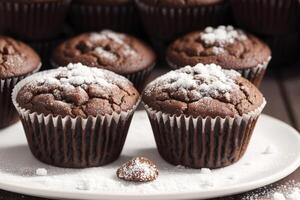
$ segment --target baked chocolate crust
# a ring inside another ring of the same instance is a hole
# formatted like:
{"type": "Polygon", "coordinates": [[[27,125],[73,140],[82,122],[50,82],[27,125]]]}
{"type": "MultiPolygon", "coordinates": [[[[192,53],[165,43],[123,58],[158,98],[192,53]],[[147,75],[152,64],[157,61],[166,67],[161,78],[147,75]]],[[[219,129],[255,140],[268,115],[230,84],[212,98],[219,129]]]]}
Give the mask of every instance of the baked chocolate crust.
{"type": "Polygon", "coordinates": [[[17,101],[21,107],[37,113],[46,115],[51,114],[55,116],[69,116],[74,118],[78,116],[85,118],[89,116],[95,116],[108,114],[125,112],[131,110],[137,103],[139,98],[139,94],[130,81],[112,72],[106,70],[87,67],[80,64],[71,64],[66,67],[49,71],[46,78],[37,76],[31,81],[23,86],[17,95],[17,101]]]}
{"type": "Polygon", "coordinates": [[[263,42],[254,36],[243,32],[230,26],[222,26],[215,29],[209,27],[203,31],[199,31],[188,34],[185,36],[176,40],[168,49],[166,58],[170,65],[171,65],[175,68],[179,68],[188,65],[195,65],[199,63],[208,64],[214,63],[228,69],[247,69],[256,67],[269,61],[271,54],[269,47],[263,42]],[[218,41],[218,37],[223,39],[218,41]],[[212,39],[213,39],[211,43],[207,43],[212,39]],[[222,35],[219,37],[219,33],[222,35]],[[224,36],[225,39],[221,38],[224,36]]]}
{"type": "Polygon", "coordinates": [[[188,66],[175,71],[170,72],[163,76],[155,80],[146,87],[143,97],[144,103],[152,109],[157,111],[178,116],[183,114],[188,116],[199,117],[233,117],[237,115],[242,116],[258,109],[264,102],[263,96],[257,88],[247,80],[241,77],[236,71],[221,69],[221,67],[214,64],[208,65],[199,64],[194,67],[188,66]]]}
{"type": "Polygon", "coordinates": [[[93,67],[102,68],[113,71],[122,75],[126,75],[140,71],[153,66],[155,62],[155,53],[145,44],[136,38],[125,34],[121,34],[110,31],[104,31],[97,33],[86,33],[73,38],[60,45],[54,52],[52,60],[55,65],[64,66],[70,63],[81,63],[93,67]]]}
{"type": "Polygon", "coordinates": [[[4,36],[0,36],[0,78],[2,79],[25,75],[35,70],[39,67],[40,67],[41,62],[39,57],[35,51],[31,48],[25,44],[17,40],[15,40],[9,37],[4,36]]]}

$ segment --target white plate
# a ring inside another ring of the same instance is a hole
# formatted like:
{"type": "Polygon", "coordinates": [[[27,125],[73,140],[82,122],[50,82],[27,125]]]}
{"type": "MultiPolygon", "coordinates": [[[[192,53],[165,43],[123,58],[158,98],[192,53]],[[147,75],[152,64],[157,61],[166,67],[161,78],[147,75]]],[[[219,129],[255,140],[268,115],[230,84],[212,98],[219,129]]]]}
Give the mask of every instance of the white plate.
{"type": "Polygon", "coordinates": [[[201,174],[200,170],[186,169],[169,165],[161,159],[156,150],[150,124],[144,111],[138,111],[135,115],[122,155],[119,160],[107,166],[103,167],[79,170],[73,169],[63,169],[49,166],[38,161],[32,156],[27,146],[22,127],[20,123],[0,131],[0,188],[10,191],[42,197],[72,199],[173,199],[194,198],[203,199],[217,197],[239,193],[254,189],[274,182],[288,175],[298,168],[300,164],[300,139],[297,131],[280,121],[264,115],[260,118],[252,140],[246,155],[237,163],[229,167],[217,170],[213,170],[211,174],[201,174]],[[115,173],[117,168],[125,161],[135,156],[145,156],[155,161],[161,171],[158,179],[152,183],[138,184],[125,182],[116,178],[115,173]],[[49,171],[47,176],[37,176],[34,171],[38,168],[45,168],[49,171]],[[270,152],[267,154],[263,152],[269,147],[270,152]]]}

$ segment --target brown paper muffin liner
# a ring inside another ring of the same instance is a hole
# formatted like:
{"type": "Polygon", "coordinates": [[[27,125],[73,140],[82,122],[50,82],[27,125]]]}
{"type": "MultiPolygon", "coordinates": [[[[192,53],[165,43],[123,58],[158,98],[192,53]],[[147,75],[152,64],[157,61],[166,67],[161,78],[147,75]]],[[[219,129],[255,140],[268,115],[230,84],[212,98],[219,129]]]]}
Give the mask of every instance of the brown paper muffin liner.
{"type": "Polygon", "coordinates": [[[208,26],[217,26],[222,24],[227,24],[229,13],[229,4],[226,2],[213,5],[205,6],[197,6],[185,8],[177,8],[159,7],[148,5],[144,3],[139,0],[136,0],[136,4],[140,13],[141,18],[145,29],[148,34],[152,39],[170,42],[177,37],[195,30],[199,30],[203,29],[208,26]]]}
{"type": "Polygon", "coordinates": [[[65,117],[59,116],[39,114],[23,108],[16,101],[17,95],[20,90],[25,84],[30,82],[37,76],[42,76],[47,74],[47,70],[24,79],[17,84],[14,89],[12,95],[13,104],[18,112],[23,125],[28,144],[33,155],[39,160],[45,163],[60,167],[75,168],[98,167],[113,162],[118,158],[123,148],[130,124],[135,110],[139,103],[139,100],[137,103],[132,109],[126,112],[116,113],[104,115],[99,115],[95,117],[91,116],[87,118],[78,117],[74,118],[67,116],[65,117]]]}
{"type": "Polygon", "coordinates": [[[140,92],[142,91],[144,87],[148,77],[149,77],[155,66],[155,64],[154,64],[149,67],[143,70],[133,73],[124,76],[131,81],[138,90],[140,92]]]}
{"type": "Polygon", "coordinates": [[[23,75],[15,77],[3,79],[0,79],[0,128],[3,128],[8,126],[18,121],[19,120],[18,115],[12,102],[11,98],[11,94],[13,90],[13,89],[18,82],[22,80],[26,77],[40,70],[41,64],[40,65],[37,69],[30,73],[23,75]]]}
{"type": "MultiPolygon", "coordinates": [[[[238,71],[242,76],[243,77],[247,79],[256,86],[259,87],[264,76],[269,63],[271,59],[271,57],[269,57],[267,61],[263,63],[256,66],[256,67],[244,69],[239,69],[235,71],[238,71]]],[[[175,70],[181,68],[175,64],[174,64],[167,59],[167,62],[170,68],[175,69],[175,70]]]]}
{"type": "Polygon", "coordinates": [[[285,34],[289,32],[297,29],[299,17],[299,4],[298,0],[254,0],[231,0],[232,8],[237,24],[243,28],[253,32],[272,35],[285,34]]]}
{"type": "Polygon", "coordinates": [[[105,29],[109,29],[120,32],[132,33],[136,33],[138,31],[139,23],[139,17],[137,17],[137,12],[136,8],[133,3],[131,6],[130,4],[124,5],[103,5],[101,2],[99,5],[95,4],[90,4],[86,3],[72,3],[70,8],[69,19],[70,22],[73,26],[76,31],[80,33],[82,32],[97,31],[105,29]]]}
{"type": "Polygon", "coordinates": [[[174,165],[180,165],[193,168],[210,168],[212,169],[224,167],[232,164],[238,161],[244,154],[247,148],[255,126],[260,114],[265,106],[265,102],[256,110],[250,113],[239,116],[222,118],[220,117],[213,118],[209,117],[204,118],[200,117],[195,118],[191,116],[181,115],[179,116],[167,114],[153,109],[147,105],[144,105],[149,117],[153,131],[158,150],[163,159],[174,165]]]}
{"type": "Polygon", "coordinates": [[[245,78],[247,79],[257,87],[259,87],[264,77],[266,70],[271,59],[271,56],[266,62],[257,66],[253,68],[247,69],[235,70],[237,71],[245,78]]]}
{"type": "Polygon", "coordinates": [[[33,41],[45,39],[49,39],[57,36],[61,32],[66,13],[70,2],[70,0],[62,0],[40,1],[30,1],[8,0],[0,0],[0,33],[5,34],[11,35],[20,39],[30,40],[33,41]]]}

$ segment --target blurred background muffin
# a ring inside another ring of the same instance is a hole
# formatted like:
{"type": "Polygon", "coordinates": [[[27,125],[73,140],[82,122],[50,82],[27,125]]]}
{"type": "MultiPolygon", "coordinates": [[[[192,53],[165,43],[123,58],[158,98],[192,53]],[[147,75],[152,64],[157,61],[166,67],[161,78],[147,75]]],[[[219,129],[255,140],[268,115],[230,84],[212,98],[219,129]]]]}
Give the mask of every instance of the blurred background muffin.
{"type": "Polygon", "coordinates": [[[63,28],[65,17],[67,13],[69,5],[72,0],[0,0],[0,33],[12,36],[16,38],[28,41],[36,41],[54,38],[58,36],[61,32],[63,28]]]}
{"type": "Polygon", "coordinates": [[[73,0],[71,6],[69,16],[69,20],[72,26],[77,33],[93,31],[100,31],[104,29],[110,29],[116,31],[128,33],[136,33],[139,29],[139,19],[136,8],[134,4],[134,0],[73,0]]]}
{"type": "Polygon", "coordinates": [[[16,111],[12,103],[11,97],[11,93],[15,85],[21,80],[27,76],[39,70],[41,66],[41,62],[39,57],[35,51],[25,44],[19,41],[13,39],[9,37],[0,36],[0,95],[0,129],[10,125],[18,120],[18,116],[16,111]]]}
{"type": "Polygon", "coordinates": [[[215,26],[228,23],[229,13],[229,2],[226,0],[189,0],[185,1],[179,0],[136,0],[137,7],[138,7],[143,24],[147,34],[154,40],[165,41],[170,41],[183,34],[196,30],[202,29],[208,26],[215,26]]]}
{"type": "Polygon", "coordinates": [[[259,86],[264,75],[268,64],[271,58],[271,52],[268,46],[263,42],[254,36],[239,29],[236,29],[231,26],[220,26],[216,28],[208,27],[202,31],[199,31],[188,34],[178,39],[170,45],[167,52],[166,59],[170,67],[175,69],[183,67],[187,65],[195,65],[199,63],[208,64],[214,63],[224,68],[237,70],[247,79],[257,86],[259,86]]]}
{"type": "Polygon", "coordinates": [[[142,89],[144,83],[154,67],[156,60],[155,54],[150,47],[140,40],[127,34],[123,34],[107,30],[103,30],[105,31],[97,32],[85,33],[70,39],[66,41],[57,47],[54,52],[51,61],[54,67],[64,66],[70,63],[81,63],[93,67],[107,69],[124,76],[131,80],[138,89],[142,89]]]}

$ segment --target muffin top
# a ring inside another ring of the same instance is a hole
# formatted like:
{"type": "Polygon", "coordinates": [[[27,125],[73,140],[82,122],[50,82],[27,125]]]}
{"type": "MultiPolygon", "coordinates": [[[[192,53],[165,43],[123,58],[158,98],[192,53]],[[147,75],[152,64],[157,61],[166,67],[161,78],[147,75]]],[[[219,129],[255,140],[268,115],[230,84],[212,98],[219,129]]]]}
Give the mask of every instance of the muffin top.
{"type": "Polygon", "coordinates": [[[118,113],[131,110],[137,103],[139,99],[139,94],[130,81],[123,77],[107,70],[88,67],[81,64],[70,64],[66,67],[62,67],[54,70],[49,70],[46,77],[45,72],[39,73],[28,78],[27,79],[28,82],[19,90],[16,100],[20,107],[41,114],[53,114],[55,117],[59,115],[63,117],[68,116],[75,117],[80,116],[84,118],[91,116],[103,115],[107,114],[118,113]]]}
{"type": "Polygon", "coordinates": [[[70,63],[81,63],[93,67],[102,68],[113,71],[119,74],[125,75],[139,71],[151,66],[155,64],[155,54],[148,46],[138,39],[131,36],[110,31],[104,30],[105,31],[90,33],[86,33],[73,38],[60,45],[54,52],[52,59],[53,64],[59,66],[64,66],[70,63]]]}
{"type": "Polygon", "coordinates": [[[207,27],[204,31],[191,33],[183,37],[176,40],[168,49],[166,58],[169,64],[175,68],[179,68],[188,65],[195,65],[199,63],[207,64],[214,63],[228,69],[241,69],[252,68],[269,61],[271,54],[271,52],[268,46],[257,38],[238,29],[235,29],[231,26],[220,26],[217,28],[207,27]]]}
{"type": "Polygon", "coordinates": [[[186,7],[202,5],[209,5],[218,3],[222,3],[226,1],[224,0],[139,0],[139,1],[148,5],[166,7],[186,7]]]}
{"type": "Polygon", "coordinates": [[[41,63],[40,59],[36,52],[31,48],[25,44],[21,42],[5,36],[0,36],[0,77],[1,79],[10,78],[18,76],[24,75],[37,69],[40,67],[41,63]]]}
{"type": "Polygon", "coordinates": [[[239,73],[233,70],[229,70],[223,69],[219,66],[214,64],[202,65],[204,64],[198,64],[193,67],[189,66],[170,72],[158,78],[149,84],[146,88],[143,97],[144,103],[155,110],[174,115],[184,115],[196,117],[200,116],[205,117],[224,117],[228,116],[233,117],[233,116],[247,114],[261,107],[265,101],[262,95],[256,87],[247,80],[241,77],[239,73]]]}

